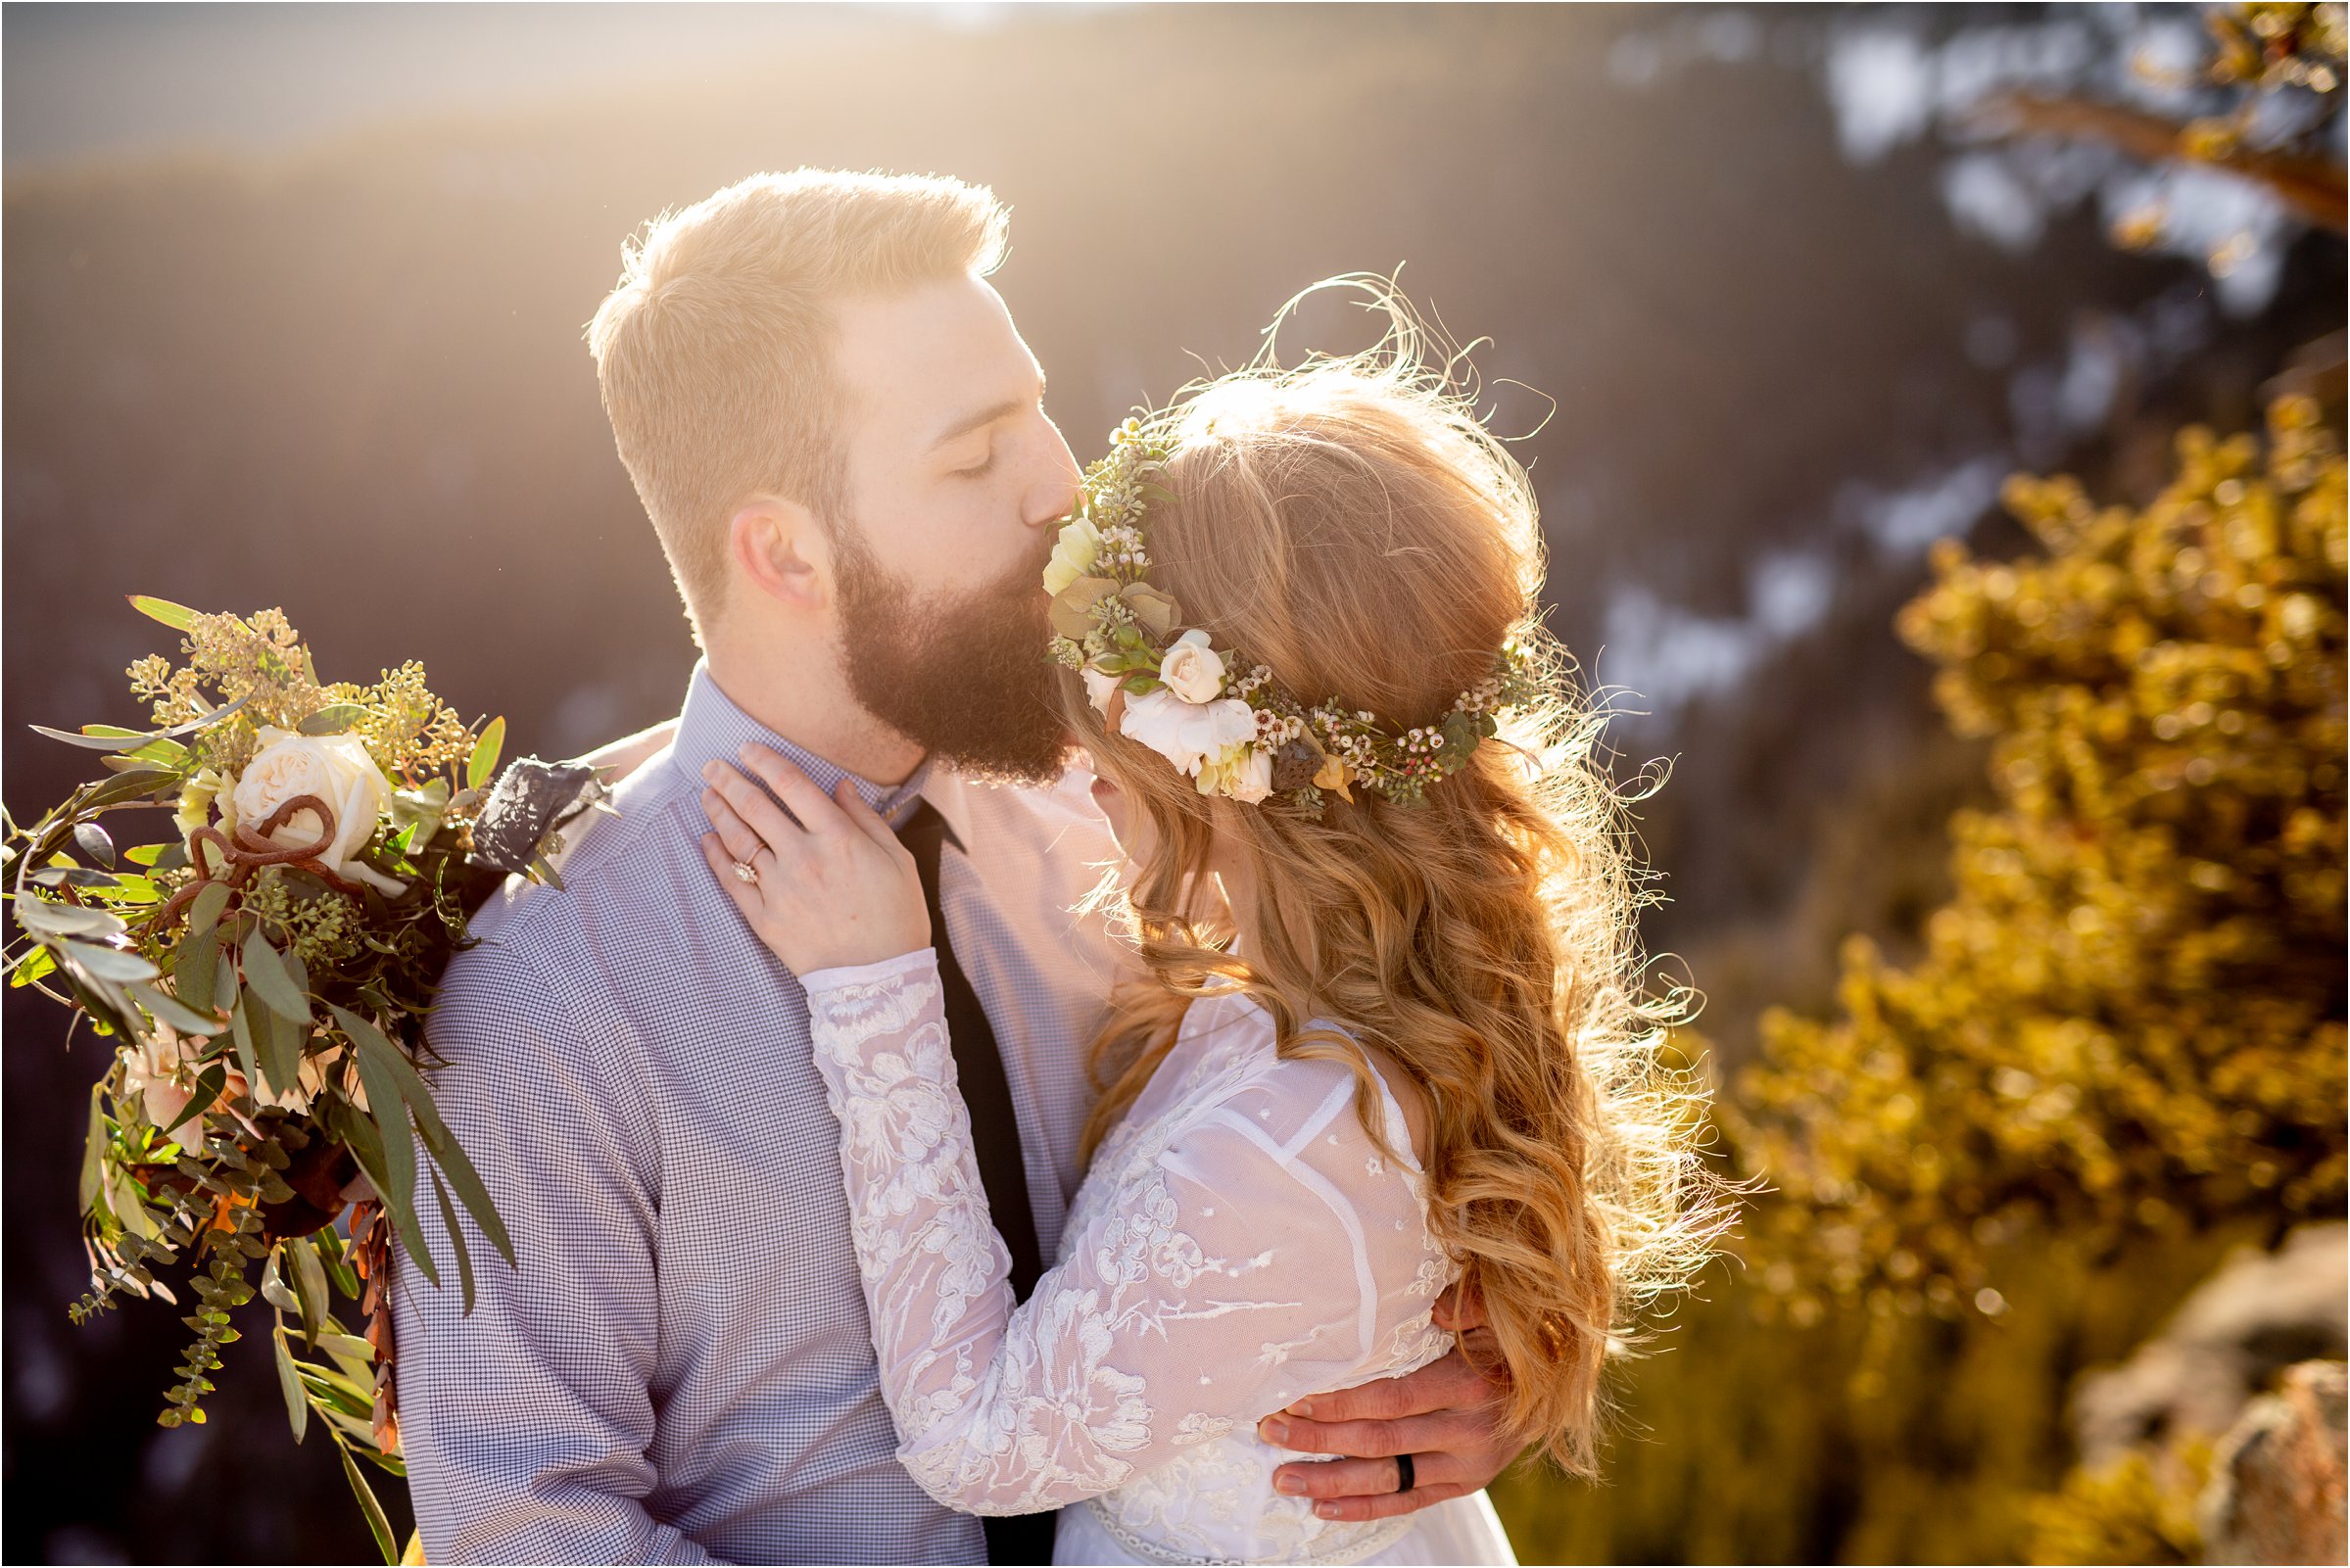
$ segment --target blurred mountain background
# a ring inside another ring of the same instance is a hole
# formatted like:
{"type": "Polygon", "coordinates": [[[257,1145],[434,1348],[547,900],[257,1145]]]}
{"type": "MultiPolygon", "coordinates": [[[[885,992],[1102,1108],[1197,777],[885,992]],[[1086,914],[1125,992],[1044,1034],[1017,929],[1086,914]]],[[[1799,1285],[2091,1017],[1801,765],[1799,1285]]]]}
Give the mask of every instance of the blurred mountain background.
{"type": "MultiPolygon", "coordinates": [[[[83,761],[25,724],[138,723],[121,669],[158,639],[120,600],[131,591],[207,608],[284,606],[326,671],[359,672],[415,657],[467,715],[504,713],[512,752],[573,753],[673,712],[694,655],[598,403],[581,330],[651,214],[760,169],[805,165],[945,171],[992,185],[1013,208],[1013,255],[997,283],[1052,379],[1051,408],[1081,456],[1134,404],[1237,361],[1297,288],[1327,273],[1403,266],[1402,288],[1476,353],[1498,428],[1524,437],[1551,548],[1552,624],[1628,712],[1613,734],[1625,774],[1669,758],[1671,784],[1641,809],[1664,902],[1648,912],[1648,947],[1710,1000],[1701,1025],[1725,1081],[1755,1050],[1766,1005],[1833,1005],[1838,940],[1867,932],[1896,959],[1947,893],[1944,822],[1987,792],[1981,742],[1951,739],[1894,611],[1923,587],[1938,538],[2014,553],[2027,536],[1995,503],[2020,468],[2080,474],[2093,496],[2145,500],[2183,423],[2255,429],[2275,377],[2343,323],[2343,248],[2268,196],[2209,172],[2046,138],[1988,142],[1961,132],[1967,108],[2000,85],[2101,90],[2157,110],[2195,95],[2145,64],[2188,71],[2204,45],[2192,7],[10,6],[5,30],[4,503],[6,797],[32,816],[82,776],[83,761]],[[2171,215],[2135,252],[2109,231],[2148,200],[2171,215]]],[[[5,1485],[12,1559],[361,1560],[371,1548],[324,1444],[295,1449],[253,1335],[231,1356],[207,1427],[152,1423],[181,1331],[169,1313],[67,1326],[86,1266],[73,1223],[82,1097],[105,1062],[53,1012],[11,992],[7,1064],[5,1485]]],[[[1869,1494],[1867,1423],[1822,1408],[1786,1424],[1721,1427],[1700,1447],[1674,1435],[1703,1418],[1702,1366],[1633,1371],[1620,1481],[1595,1490],[1531,1476],[1504,1497],[1525,1560],[1963,1560],[2011,1550],[2005,1516],[1884,1523],[1886,1497],[1932,1498],[1932,1477],[1969,1472],[1962,1436],[1916,1461],[1925,1492],[1869,1494]]],[[[2003,1474],[2062,1475],[2061,1392],[2153,1329],[2222,1251],[2165,1255],[2095,1333],[2071,1329],[1980,1394],[2037,1403],[2003,1474]]],[[[1692,1319],[1730,1323],[1742,1284],[1726,1271],[1692,1319]]],[[[1819,1383],[1844,1377],[1830,1330],[1814,1331],[1819,1383]]],[[[1354,322],[1319,317],[1317,346],[1352,347],[1354,322]]]]}

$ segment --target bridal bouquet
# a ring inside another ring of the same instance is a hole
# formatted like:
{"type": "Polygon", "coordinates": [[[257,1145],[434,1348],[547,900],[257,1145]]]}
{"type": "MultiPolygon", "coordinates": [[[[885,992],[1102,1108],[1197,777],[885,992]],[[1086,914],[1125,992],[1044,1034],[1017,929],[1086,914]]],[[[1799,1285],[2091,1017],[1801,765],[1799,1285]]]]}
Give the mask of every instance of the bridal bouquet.
{"type": "Polygon", "coordinates": [[[424,1021],[443,963],[466,938],[467,914],[510,872],[552,879],[552,830],[600,799],[594,770],[524,761],[493,788],[504,721],[471,729],[434,696],[412,662],[366,686],[320,683],[300,638],[279,610],[218,616],[141,596],[133,607],[182,634],[179,664],[148,656],[127,671],[156,727],[143,733],[100,725],[40,734],[93,752],[104,771],[27,830],[6,819],[6,888],[23,937],[6,954],[9,982],[56,998],[114,1047],[90,1097],[79,1191],[92,1290],[72,1311],[78,1323],[126,1296],[180,1303],[159,1272],[186,1268],[193,1343],[159,1420],[201,1423],[235,1308],[258,1292],[275,1310],[273,1356],[297,1442],[314,1415],[331,1440],[388,1561],[397,1557],[383,1512],[354,1457],[401,1475],[386,1266],[394,1240],[435,1286],[441,1281],[415,1218],[420,1201],[436,1204],[450,1236],[468,1312],[474,1286],[456,1205],[511,1263],[513,1246],[471,1164],[437,1111],[423,1075],[424,1021]],[[142,808],[171,812],[162,841],[122,844],[102,819],[142,808]],[[356,1335],[335,1315],[338,1298],[356,1303],[366,1323],[356,1335]]]}

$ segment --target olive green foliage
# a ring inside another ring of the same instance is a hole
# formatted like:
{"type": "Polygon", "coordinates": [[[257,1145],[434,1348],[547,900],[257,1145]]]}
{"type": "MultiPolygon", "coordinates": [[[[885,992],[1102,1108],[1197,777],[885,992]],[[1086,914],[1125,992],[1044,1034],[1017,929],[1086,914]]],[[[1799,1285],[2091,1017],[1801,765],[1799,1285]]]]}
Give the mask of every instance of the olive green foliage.
{"type": "Polygon", "coordinates": [[[2194,1515],[2197,1496],[2210,1468],[2211,1446],[2197,1438],[2180,1453],[2134,1449],[2101,1470],[2075,1469],[2058,1492],[2029,1504],[2031,1562],[2051,1564],[2182,1564],[2202,1561],[2202,1542],[2194,1515]]]}
{"type": "MultiPolygon", "coordinates": [[[[2188,1486],[2155,1508],[2141,1490],[2087,1495],[2077,1486],[2051,1498],[2074,1456],[2064,1394],[2085,1368],[2123,1360],[2174,1311],[2180,1296],[2253,1233],[2234,1225],[2203,1237],[2136,1238],[2112,1257],[2040,1236],[2004,1244],[1992,1257],[2009,1301],[1996,1317],[1873,1312],[1829,1302],[1808,1324],[1784,1311],[1758,1317],[1751,1275],[1718,1273],[1643,1356],[1616,1368],[1622,1406],[1599,1484],[1578,1483],[1529,1464],[1498,1484],[1494,1496],[1522,1562],[2019,1562],[2059,1544],[2141,1542],[2193,1496],[2188,1486]]],[[[2072,1561],[2165,1561],[2165,1557],[2107,1547],[2086,1549],[2072,1561]]]]}
{"type": "Polygon", "coordinates": [[[2344,471],[2338,441],[2305,401],[2277,406],[2266,440],[2183,434],[2175,481],[2146,508],[2092,507],[2070,481],[2016,481],[2008,500],[2040,547],[2006,563],[1944,547],[1932,586],[1901,616],[1904,639],[1939,665],[1937,697],[1960,734],[1990,740],[1990,806],[1953,817],[1949,901],[1928,919],[1922,958],[1898,969],[1858,939],[1848,946],[1838,1019],[1767,1018],[1764,1058],[1721,1107],[1740,1159],[1771,1185],[1750,1207],[1744,1271],[1719,1275],[1647,1356],[1617,1368],[1624,1412],[1599,1487],[1522,1471],[1495,1493],[1525,1561],[2192,1561],[2196,1449],[2153,1449],[2094,1473],[2074,1470],[2065,1396],[2083,1370],[2125,1358],[2228,1252],[2343,1199],[2344,471]]]}
{"type": "Polygon", "coordinates": [[[1909,970],[1890,968],[1864,938],[1847,946],[1837,1021],[1766,1016],[1764,1062],[1744,1080],[1739,1143],[1782,1195],[1756,1213],[1756,1254],[1764,1281],[1807,1317],[1832,1301],[1996,1313],[2003,1303],[1987,1259],[2003,1238],[2041,1232],[2109,1243],[2135,1231],[2200,1231],[2239,1215],[2290,1218],[2340,1206],[2344,1191],[2344,469],[2338,440],[2305,399],[2275,407],[2266,441],[2182,433],[2176,479],[2144,509],[2093,506],[2071,480],[2014,481],[2006,499],[2045,554],[1994,563],[1945,544],[1932,588],[1902,612],[1904,640],[1940,664],[1936,697],[1961,734],[1990,736],[1994,807],[1953,817],[1952,899],[1928,921],[1926,956],[1909,970]]]}

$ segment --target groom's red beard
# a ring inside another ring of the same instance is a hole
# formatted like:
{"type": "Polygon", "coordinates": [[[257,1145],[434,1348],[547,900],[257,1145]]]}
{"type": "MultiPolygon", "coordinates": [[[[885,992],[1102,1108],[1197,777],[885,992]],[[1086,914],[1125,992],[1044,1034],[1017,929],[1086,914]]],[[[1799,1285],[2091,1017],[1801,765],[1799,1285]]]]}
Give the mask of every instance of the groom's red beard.
{"type": "Polygon", "coordinates": [[[833,530],[841,626],[841,662],[851,692],[867,710],[945,763],[973,776],[1024,784],[1049,784],[1065,770],[1072,742],[1057,708],[1057,670],[1049,658],[1048,599],[1041,588],[1044,553],[995,584],[965,594],[941,593],[922,597],[872,554],[851,521],[843,520],[833,530]]]}

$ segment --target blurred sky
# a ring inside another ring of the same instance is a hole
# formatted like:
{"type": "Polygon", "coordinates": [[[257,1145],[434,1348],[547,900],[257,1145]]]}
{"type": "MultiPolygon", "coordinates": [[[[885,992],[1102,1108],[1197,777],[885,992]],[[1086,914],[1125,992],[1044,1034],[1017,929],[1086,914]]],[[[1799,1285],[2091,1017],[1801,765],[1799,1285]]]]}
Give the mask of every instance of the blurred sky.
{"type": "Polygon", "coordinates": [[[1013,6],[983,0],[891,5],[637,4],[149,4],[12,3],[0,15],[5,40],[4,154],[9,171],[165,151],[178,156],[201,150],[283,151],[340,132],[406,119],[512,111],[620,86],[701,79],[757,53],[821,46],[848,31],[886,24],[979,31],[999,25],[1013,6]]]}

